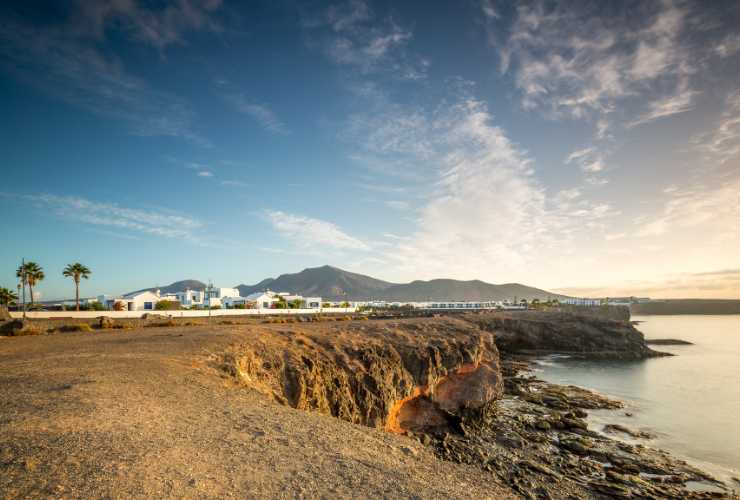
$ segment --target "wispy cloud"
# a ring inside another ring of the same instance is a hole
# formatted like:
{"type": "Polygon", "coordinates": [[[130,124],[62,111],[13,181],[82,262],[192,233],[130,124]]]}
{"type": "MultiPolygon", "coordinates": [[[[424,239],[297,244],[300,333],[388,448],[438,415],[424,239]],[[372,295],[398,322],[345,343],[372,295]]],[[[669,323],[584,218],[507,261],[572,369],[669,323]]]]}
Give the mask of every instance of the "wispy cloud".
{"type": "Polygon", "coordinates": [[[642,296],[656,299],[665,298],[714,298],[721,297],[729,299],[740,299],[740,270],[728,269],[689,273],[665,274],[650,280],[634,280],[618,282],[609,287],[565,287],[554,290],[568,295],[598,297],[621,296],[642,296]]]}
{"type": "Polygon", "coordinates": [[[725,37],[720,43],[716,45],[715,50],[716,54],[723,58],[726,58],[732,56],[740,51],[740,34],[733,34],[725,37]]]}
{"type": "Polygon", "coordinates": [[[221,180],[221,185],[233,187],[247,187],[250,185],[247,183],[242,181],[234,180],[223,180],[222,182],[221,180]]]}
{"type": "Polygon", "coordinates": [[[694,136],[691,141],[697,151],[703,153],[711,160],[724,164],[740,155],[740,90],[735,90],[726,98],[724,109],[715,127],[710,131],[694,136]]]}
{"type": "Polygon", "coordinates": [[[44,193],[40,194],[16,195],[4,195],[12,196],[33,204],[62,218],[83,223],[88,225],[109,227],[125,231],[124,236],[130,232],[186,240],[196,243],[203,243],[202,238],[195,233],[203,228],[204,224],[198,219],[184,214],[158,209],[151,209],[147,210],[123,207],[117,204],[96,202],[81,197],[69,196],[63,196],[44,193]]]}
{"type": "MultiPolygon", "coordinates": [[[[92,25],[62,24],[44,27],[30,26],[11,16],[0,25],[0,66],[20,80],[64,101],[97,114],[113,118],[126,124],[133,133],[142,136],[167,136],[181,138],[202,146],[210,146],[210,142],[193,129],[193,112],[187,102],[171,94],[155,90],[143,80],[128,73],[119,59],[102,50],[89,40],[92,34],[102,37],[110,20],[108,8],[115,3],[82,3],[81,11],[93,17],[92,25]],[[100,7],[96,14],[96,6],[100,7]]],[[[135,2],[116,2],[122,9],[133,8],[135,2]]],[[[85,14],[71,17],[84,23],[85,14]]],[[[158,32],[154,27],[150,27],[151,37],[156,37],[158,32]]]]}
{"type": "Polygon", "coordinates": [[[202,170],[198,172],[197,171],[197,176],[200,177],[210,178],[214,176],[213,172],[206,170],[202,170]]]}
{"type": "Polygon", "coordinates": [[[271,132],[281,134],[289,134],[290,130],[274,111],[265,104],[262,104],[251,101],[242,94],[225,95],[225,99],[239,112],[248,115],[258,123],[264,129],[271,132]]]}
{"type": "Polygon", "coordinates": [[[184,34],[191,31],[209,31],[218,32],[222,30],[221,25],[213,17],[213,13],[221,7],[221,0],[180,0],[164,5],[160,8],[145,6],[138,0],[77,2],[78,9],[69,21],[68,30],[78,35],[103,38],[108,30],[116,29],[133,39],[153,46],[160,50],[172,44],[186,45],[184,34]]]}
{"type": "Polygon", "coordinates": [[[597,118],[596,138],[604,138],[608,127],[606,117],[616,112],[618,104],[628,99],[646,98],[648,110],[634,124],[643,123],[690,109],[693,93],[687,82],[695,70],[692,49],[681,35],[690,16],[690,6],[669,2],[644,4],[637,8],[628,7],[605,10],[597,4],[534,2],[517,6],[515,22],[508,33],[492,20],[490,39],[499,50],[503,71],[514,73],[515,84],[521,93],[523,107],[530,110],[542,109],[552,117],[597,118]],[[679,89],[674,95],[662,96],[659,90],[673,80],[679,89]]]}
{"type": "Polygon", "coordinates": [[[412,231],[393,242],[381,255],[384,270],[393,269],[394,275],[408,277],[429,277],[448,276],[461,278],[488,277],[508,273],[507,269],[519,269],[536,259],[537,254],[564,253],[579,231],[602,231],[599,222],[615,213],[607,203],[592,204],[577,188],[563,190],[557,196],[549,197],[545,188],[536,180],[533,162],[528,155],[509,139],[503,129],[493,124],[493,118],[486,104],[464,93],[454,102],[446,101],[428,109],[389,103],[378,107],[371,113],[351,117],[352,135],[345,137],[367,154],[397,159],[401,158],[418,170],[418,177],[429,183],[429,189],[414,216],[412,231]]]}
{"type": "Polygon", "coordinates": [[[277,232],[289,239],[302,248],[308,251],[327,250],[369,250],[369,246],[361,240],[351,236],[341,229],[334,223],[301,215],[296,215],[274,210],[266,210],[263,214],[277,232]]]}
{"type": "Polygon", "coordinates": [[[408,210],[410,206],[408,202],[400,200],[390,200],[385,202],[385,205],[389,207],[390,208],[397,210],[408,210]]]}
{"type": "Polygon", "coordinates": [[[699,93],[688,89],[685,79],[680,85],[675,94],[657,100],[650,103],[647,111],[626,125],[629,128],[685,112],[693,109],[694,103],[694,96],[699,93]]]}
{"type": "Polygon", "coordinates": [[[362,74],[381,73],[398,78],[409,80],[417,80],[424,79],[430,63],[427,59],[412,56],[407,53],[406,46],[413,37],[411,30],[402,27],[392,18],[379,19],[365,0],[350,0],[330,7],[319,13],[312,12],[305,15],[303,24],[307,28],[310,38],[310,44],[320,50],[334,63],[356,69],[362,74]]]}
{"type": "Polygon", "coordinates": [[[605,171],[606,167],[604,154],[599,151],[594,147],[588,147],[586,148],[578,149],[569,154],[565,161],[566,164],[576,164],[585,173],[591,175],[589,183],[594,184],[598,177],[594,177],[594,175],[605,171]]]}
{"type": "MultiPolygon", "coordinates": [[[[635,235],[639,237],[660,237],[682,233],[688,238],[698,237],[697,228],[704,230],[722,227],[721,232],[713,232],[714,244],[740,241],[740,177],[736,176],[732,179],[727,179],[717,186],[705,186],[699,185],[683,189],[677,189],[666,194],[669,197],[658,214],[645,220],[640,220],[635,235]]],[[[710,243],[705,240],[704,244],[710,243]]]]}

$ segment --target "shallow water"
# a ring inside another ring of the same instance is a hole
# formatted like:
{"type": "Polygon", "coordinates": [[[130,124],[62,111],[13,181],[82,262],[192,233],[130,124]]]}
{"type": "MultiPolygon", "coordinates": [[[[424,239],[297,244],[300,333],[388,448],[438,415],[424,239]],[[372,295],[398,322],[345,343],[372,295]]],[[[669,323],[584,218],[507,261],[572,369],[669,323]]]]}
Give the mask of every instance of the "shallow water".
{"type": "Polygon", "coordinates": [[[591,420],[597,428],[606,423],[619,423],[631,428],[652,432],[657,436],[644,444],[664,449],[713,474],[735,488],[739,486],[730,479],[740,476],[740,315],[722,316],[652,316],[632,317],[643,322],[636,326],[648,338],[673,338],[693,342],[688,346],[651,346],[656,350],[673,353],[673,357],[656,358],[637,362],[578,361],[556,356],[541,360],[537,375],[547,381],[560,384],[571,384],[589,388],[624,401],[628,407],[623,410],[591,412],[591,420]]]}

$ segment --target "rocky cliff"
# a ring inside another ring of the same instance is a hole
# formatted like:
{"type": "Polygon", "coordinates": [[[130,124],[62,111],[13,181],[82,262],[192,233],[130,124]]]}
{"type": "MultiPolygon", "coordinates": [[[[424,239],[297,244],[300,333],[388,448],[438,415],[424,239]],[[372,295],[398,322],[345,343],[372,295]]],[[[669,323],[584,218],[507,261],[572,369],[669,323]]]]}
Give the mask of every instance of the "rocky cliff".
{"type": "Polygon", "coordinates": [[[497,347],[503,353],[532,354],[561,353],[593,358],[640,359],[664,355],[647,347],[643,334],[627,321],[604,319],[595,316],[555,312],[516,312],[514,313],[496,313],[468,316],[469,320],[481,328],[494,333],[497,347]]]}
{"type": "Polygon", "coordinates": [[[502,395],[503,387],[498,353],[492,333],[480,329],[465,320],[449,318],[418,318],[398,321],[360,321],[302,324],[284,326],[266,325],[251,334],[246,341],[214,359],[215,364],[241,381],[283,403],[299,409],[319,411],[351,422],[396,432],[454,426],[462,412],[479,409],[502,395]]]}

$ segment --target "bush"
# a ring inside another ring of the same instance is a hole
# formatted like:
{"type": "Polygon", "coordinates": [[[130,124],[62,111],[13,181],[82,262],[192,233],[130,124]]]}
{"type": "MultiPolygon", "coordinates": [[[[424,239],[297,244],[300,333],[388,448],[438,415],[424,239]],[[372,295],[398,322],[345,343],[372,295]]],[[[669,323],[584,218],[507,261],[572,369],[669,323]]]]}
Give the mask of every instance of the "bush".
{"type": "Polygon", "coordinates": [[[175,322],[171,319],[166,321],[154,323],[148,323],[144,326],[146,327],[172,327],[177,326],[175,322]]]}
{"type": "Polygon", "coordinates": [[[92,332],[93,330],[89,324],[85,323],[78,324],[64,325],[59,328],[59,332],[92,332]]]}
{"type": "Polygon", "coordinates": [[[213,310],[217,310],[221,309],[221,306],[219,305],[214,305],[216,306],[211,306],[210,309],[213,310]]]}
{"type": "Polygon", "coordinates": [[[113,304],[113,310],[118,311],[122,311],[126,309],[126,304],[120,301],[118,301],[113,304]]]}
{"type": "Polygon", "coordinates": [[[177,310],[181,309],[181,305],[179,301],[162,300],[157,302],[155,306],[155,310],[177,310]]]}

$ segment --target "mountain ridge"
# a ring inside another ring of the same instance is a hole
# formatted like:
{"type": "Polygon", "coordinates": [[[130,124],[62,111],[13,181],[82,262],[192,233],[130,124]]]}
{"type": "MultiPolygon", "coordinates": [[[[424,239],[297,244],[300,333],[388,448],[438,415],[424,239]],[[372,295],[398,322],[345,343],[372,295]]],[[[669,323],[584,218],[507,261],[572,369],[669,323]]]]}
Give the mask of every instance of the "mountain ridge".
{"type": "Polygon", "coordinates": [[[425,281],[415,280],[409,283],[394,283],[347,271],[332,266],[327,265],[319,267],[305,269],[299,273],[283,274],[275,278],[268,278],[254,285],[241,284],[236,287],[242,296],[268,289],[275,291],[285,291],[306,296],[318,296],[329,299],[407,301],[462,300],[474,300],[535,299],[546,300],[551,298],[560,299],[567,296],[517,283],[492,284],[479,280],[470,280],[466,281],[442,278],[425,281]]]}

